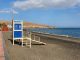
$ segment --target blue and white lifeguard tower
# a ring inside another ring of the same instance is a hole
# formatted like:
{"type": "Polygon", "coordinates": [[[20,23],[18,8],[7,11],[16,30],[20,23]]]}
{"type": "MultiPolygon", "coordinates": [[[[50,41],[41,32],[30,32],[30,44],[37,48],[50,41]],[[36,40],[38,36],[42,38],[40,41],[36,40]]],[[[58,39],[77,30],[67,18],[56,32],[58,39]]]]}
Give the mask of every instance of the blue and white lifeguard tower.
{"type": "Polygon", "coordinates": [[[23,21],[21,20],[14,20],[12,21],[13,29],[13,46],[14,44],[15,39],[16,40],[20,40],[21,44],[22,42],[22,46],[23,48],[24,40],[26,40],[26,42],[25,42],[27,46],[29,46],[31,49],[31,43],[32,41],[38,43],[43,44],[47,44],[45,43],[40,41],[40,39],[40,37],[36,36],[34,34],[34,39],[31,38],[32,34],[30,31],[29,36],[30,37],[25,36],[27,37],[22,36],[24,35],[23,32],[23,21]],[[36,40],[36,37],[38,37],[39,39],[39,40],[36,40]],[[28,42],[29,40],[29,44],[28,42]]]}
{"type": "Polygon", "coordinates": [[[21,20],[14,20],[12,21],[13,27],[13,46],[14,44],[14,40],[16,40],[20,39],[22,42],[22,47],[23,45],[23,21],[21,20]]]}

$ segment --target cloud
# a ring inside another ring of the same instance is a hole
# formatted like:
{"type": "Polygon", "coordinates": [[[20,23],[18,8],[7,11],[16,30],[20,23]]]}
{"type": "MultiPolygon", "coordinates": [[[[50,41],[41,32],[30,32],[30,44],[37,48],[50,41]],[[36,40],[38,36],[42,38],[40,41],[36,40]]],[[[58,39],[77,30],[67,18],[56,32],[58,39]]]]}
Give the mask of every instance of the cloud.
{"type": "Polygon", "coordinates": [[[12,9],[2,9],[1,11],[0,9],[0,13],[9,13],[18,14],[18,12],[12,9]]]}
{"type": "Polygon", "coordinates": [[[66,8],[71,7],[80,6],[80,0],[22,0],[24,1],[20,0],[19,1],[15,1],[13,4],[13,7],[18,8],[24,10],[31,8],[45,8],[49,7],[58,8],[66,8]]]}

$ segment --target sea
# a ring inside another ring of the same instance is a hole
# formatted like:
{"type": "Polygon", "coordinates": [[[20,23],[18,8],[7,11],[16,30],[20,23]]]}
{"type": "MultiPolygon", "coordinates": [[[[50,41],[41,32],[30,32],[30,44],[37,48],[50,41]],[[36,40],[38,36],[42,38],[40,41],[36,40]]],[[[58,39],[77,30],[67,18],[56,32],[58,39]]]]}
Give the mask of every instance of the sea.
{"type": "Polygon", "coordinates": [[[80,28],[50,28],[52,29],[46,28],[35,28],[31,29],[27,29],[32,32],[36,32],[47,33],[53,35],[60,35],[67,36],[65,35],[76,38],[80,38],[80,28]]]}

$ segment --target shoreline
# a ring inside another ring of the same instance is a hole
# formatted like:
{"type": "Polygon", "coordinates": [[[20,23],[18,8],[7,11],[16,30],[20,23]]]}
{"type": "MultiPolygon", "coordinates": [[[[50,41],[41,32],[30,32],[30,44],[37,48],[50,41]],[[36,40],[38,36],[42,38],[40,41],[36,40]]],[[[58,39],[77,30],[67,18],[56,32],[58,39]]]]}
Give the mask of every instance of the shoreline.
{"type": "Polygon", "coordinates": [[[31,29],[31,32],[35,32],[47,34],[60,36],[64,36],[68,37],[75,38],[79,39],[80,38],[79,33],[79,31],[80,33],[79,28],[59,28],[51,29],[41,28],[43,29],[37,28],[39,29],[31,29]],[[40,31],[39,32],[39,30],[40,30],[40,31]]]}
{"type": "Polygon", "coordinates": [[[32,33],[38,33],[48,35],[54,35],[52,36],[56,35],[55,36],[67,37],[73,38],[76,39],[80,39],[80,38],[76,37],[68,36],[70,35],[65,35],[53,34],[48,33],[40,32],[33,31],[32,33]]]}
{"type": "Polygon", "coordinates": [[[80,43],[80,38],[75,38],[67,36],[61,35],[55,35],[46,33],[36,32],[32,32],[33,35],[41,36],[51,38],[61,39],[61,40],[73,42],[78,43],[80,43]]]}

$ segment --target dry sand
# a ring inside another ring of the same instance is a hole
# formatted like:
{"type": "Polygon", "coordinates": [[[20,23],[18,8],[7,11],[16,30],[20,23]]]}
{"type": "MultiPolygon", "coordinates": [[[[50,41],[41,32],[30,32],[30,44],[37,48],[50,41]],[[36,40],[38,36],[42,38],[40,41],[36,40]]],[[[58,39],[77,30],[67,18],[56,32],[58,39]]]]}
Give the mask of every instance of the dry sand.
{"type": "Polygon", "coordinates": [[[43,41],[48,44],[46,45],[37,45],[33,44],[32,47],[33,48],[28,48],[27,46],[23,47],[19,46],[21,45],[15,44],[13,47],[11,40],[11,33],[9,32],[4,32],[3,35],[3,39],[5,42],[5,43],[9,57],[9,60],[80,60],[80,44],[69,42],[64,41],[56,39],[52,39],[43,37],[41,37],[41,41],[43,41]]]}

